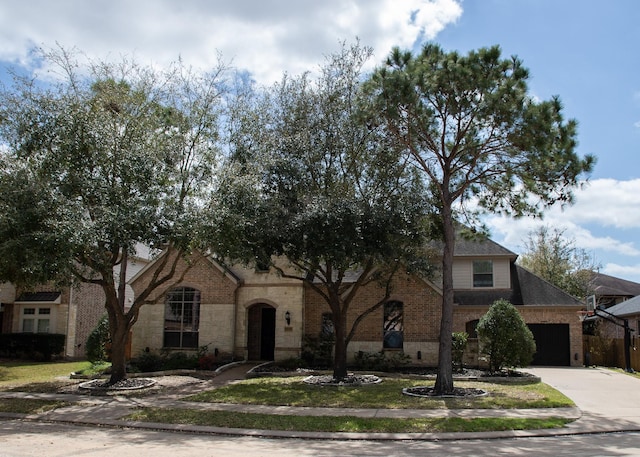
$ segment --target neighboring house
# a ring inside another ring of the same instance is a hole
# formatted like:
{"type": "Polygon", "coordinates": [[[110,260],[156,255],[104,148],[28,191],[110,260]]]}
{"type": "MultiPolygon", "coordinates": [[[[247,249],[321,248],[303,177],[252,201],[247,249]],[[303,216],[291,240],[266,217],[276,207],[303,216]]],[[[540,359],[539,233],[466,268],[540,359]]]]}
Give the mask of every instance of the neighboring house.
{"type": "MultiPolygon", "coordinates": [[[[0,333],[57,333],[66,335],[64,357],[74,359],[81,359],[85,357],[85,347],[88,336],[105,313],[105,299],[103,291],[99,286],[84,283],[76,286],[59,289],[43,285],[29,291],[19,291],[12,284],[5,283],[0,286],[0,333]]],[[[150,261],[137,257],[130,260],[128,272],[129,279],[133,276],[150,261]]],[[[126,302],[131,303],[133,296],[133,290],[127,286],[126,302]]]]}
{"type": "Polygon", "coordinates": [[[624,338],[624,320],[626,320],[629,327],[632,331],[632,335],[636,336],[640,335],[640,295],[634,297],[610,307],[606,309],[606,313],[600,311],[597,318],[598,324],[599,335],[606,338],[624,338]],[[609,314],[610,314],[616,317],[609,316],[609,314]]]}
{"type": "MultiPolygon", "coordinates": [[[[226,266],[210,257],[202,257],[202,261],[180,264],[178,275],[184,274],[182,282],[151,297],[151,303],[143,306],[132,334],[132,354],[153,350],[194,351],[204,346],[209,352],[252,360],[281,360],[300,355],[304,336],[314,337],[332,330],[332,317],[327,304],[315,291],[300,281],[283,278],[274,273],[241,266],[226,266]]],[[[554,286],[515,264],[517,255],[488,239],[477,241],[459,240],[456,246],[454,268],[455,305],[453,331],[468,331],[472,339],[465,363],[478,364],[475,325],[496,299],[504,298],[515,304],[534,335],[538,349],[533,363],[543,365],[582,366],[582,325],[576,314],[584,305],[554,286]]],[[[442,293],[438,281],[404,274],[395,278],[389,302],[363,320],[349,346],[350,358],[359,352],[402,352],[410,357],[413,365],[437,366],[442,293]]],[[[375,283],[360,290],[348,313],[349,325],[364,310],[378,301],[383,294],[375,283]]],[[[152,271],[151,264],[129,281],[135,293],[143,289],[152,271]]]]}
{"type": "Polygon", "coordinates": [[[640,296],[640,284],[638,283],[626,280],[603,274],[598,272],[594,272],[590,280],[590,288],[595,296],[597,305],[607,308],[623,302],[637,296],[640,296]]]}

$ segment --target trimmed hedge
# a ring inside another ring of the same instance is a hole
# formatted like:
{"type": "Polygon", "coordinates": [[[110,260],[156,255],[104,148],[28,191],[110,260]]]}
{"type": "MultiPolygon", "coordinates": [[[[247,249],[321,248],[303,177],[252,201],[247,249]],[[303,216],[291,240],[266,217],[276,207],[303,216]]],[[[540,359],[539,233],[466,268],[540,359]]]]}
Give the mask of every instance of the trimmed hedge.
{"type": "Polygon", "coordinates": [[[13,334],[0,334],[0,356],[14,358],[41,359],[45,361],[50,361],[54,355],[59,355],[64,351],[65,339],[65,334],[11,333],[13,334]]]}

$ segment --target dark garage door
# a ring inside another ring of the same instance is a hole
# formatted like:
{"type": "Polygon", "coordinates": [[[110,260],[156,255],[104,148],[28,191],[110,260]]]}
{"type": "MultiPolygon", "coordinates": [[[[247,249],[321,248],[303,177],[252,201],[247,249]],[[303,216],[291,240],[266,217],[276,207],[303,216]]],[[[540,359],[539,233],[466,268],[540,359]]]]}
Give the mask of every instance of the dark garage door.
{"type": "Polygon", "coordinates": [[[527,324],[533,334],[536,344],[537,351],[533,358],[532,365],[553,366],[570,366],[570,347],[569,324],[527,324]]]}

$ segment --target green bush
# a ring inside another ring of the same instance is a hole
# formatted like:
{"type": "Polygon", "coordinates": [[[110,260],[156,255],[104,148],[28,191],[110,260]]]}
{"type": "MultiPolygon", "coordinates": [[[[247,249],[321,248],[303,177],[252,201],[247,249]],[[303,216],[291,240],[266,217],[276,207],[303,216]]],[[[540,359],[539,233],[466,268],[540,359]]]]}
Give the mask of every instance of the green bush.
{"type": "Polygon", "coordinates": [[[64,334],[26,333],[13,333],[11,334],[0,334],[0,354],[6,357],[15,357],[19,358],[23,357],[29,359],[50,361],[54,355],[59,355],[63,353],[66,338],[64,334]]]}
{"type": "Polygon", "coordinates": [[[196,369],[200,367],[199,362],[202,356],[196,353],[192,354],[187,354],[183,352],[164,352],[160,354],[150,351],[143,351],[135,358],[130,361],[130,371],[137,372],[151,372],[172,370],[185,369],[196,369]]]}
{"type": "Polygon", "coordinates": [[[305,361],[306,366],[316,368],[327,368],[333,366],[333,358],[332,356],[334,344],[334,336],[330,334],[322,334],[316,337],[312,336],[304,336],[301,354],[301,358],[305,361]]]}
{"type": "Polygon", "coordinates": [[[459,372],[463,370],[463,360],[464,352],[466,348],[468,341],[469,335],[465,332],[452,332],[452,355],[453,369],[459,372]]]}
{"type": "Polygon", "coordinates": [[[110,341],[108,318],[106,314],[100,320],[96,326],[89,335],[86,342],[85,353],[88,361],[95,363],[109,360],[109,356],[107,352],[107,348],[110,341]]]}
{"type": "Polygon", "coordinates": [[[531,361],[536,350],[534,337],[516,308],[508,300],[501,299],[493,303],[488,311],[479,321],[477,329],[480,347],[480,352],[488,358],[489,371],[496,372],[508,367],[520,367],[527,366],[531,361]]]}
{"type": "Polygon", "coordinates": [[[391,371],[408,364],[411,360],[410,356],[402,352],[392,352],[388,353],[383,351],[375,352],[358,351],[355,355],[354,362],[356,368],[360,370],[383,371],[391,371]]]}
{"type": "Polygon", "coordinates": [[[130,364],[131,366],[130,371],[135,372],[144,372],[142,373],[161,371],[163,370],[164,363],[164,359],[161,355],[154,352],[143,351],[135,358],[131,360],[130,364]]]}

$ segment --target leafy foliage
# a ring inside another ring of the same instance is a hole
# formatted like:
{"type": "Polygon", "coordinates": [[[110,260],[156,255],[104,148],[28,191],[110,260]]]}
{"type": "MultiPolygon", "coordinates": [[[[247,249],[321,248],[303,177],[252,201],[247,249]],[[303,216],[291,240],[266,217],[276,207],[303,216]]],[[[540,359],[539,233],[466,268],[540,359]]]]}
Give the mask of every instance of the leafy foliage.
{"type": "Polygon", "coordinates": [[[6,357],[24,357],[34,359],[40,359],[46,361],[50,361],[54,355],[59,355],[63,353],[66,336],[62,334],[16,333],[10,334],[0,334],[0,354],[6,357]]]}
{"type": "Polygon", "coordinates": [[[453,392],[451,342],[453,303],[453,280],[452,271],[456,223],[464,218],[467,225],[476,226],[478,214],[487,211],[517,216],[531,215],[540,216],[544,207],[559,202],[564,204],[572,202],[572,189],[579,184],[579,175],[590,172],[595,160],[592,156],[580,157],[575,152],[577,122],[563,119],[561,102],[557,96],[547,101],[539,101],[528,94],[528,71],[516,57],[503,59],[499,47],[482,48],[461,56],[458,52],[445,52],[439,45],[428,43],[417,55],[394,48],[383,67],[377,70],[366,84],[367,91],[376,97],[377,102],[369,114],[369,122],[384,129],[388,138],[405,149],[410,157],[409,164],[422,172],[428,182],[428,197],[439,211],[434,226],[441,229],[443,244],[442,256],[443,308],[440,330],[439,365],[436,389],[440,394],[453,392]]]}
{"type": "Polygon", "coordinates": [[[360,89],[361,70],[372,51],[355,44],[329,58],[318,79],[314,81],[306,74],[296,78],[286,77],[263,96],[245,104],[252,110],[235,123],[233,160],[230,176],[216,197],[226,210],[224,219],[211,225],[220,229],[211,239],[232,238],[246,240],[244,244],[232,242],[226,244],[241,248],[235,252],[224,252],[227,256],[262,266],[272,266],[283,276],[303,281],[325,300],[334,316],[335,336],[334,376],[339,379],[346,377],[346,350],[360,319],[347,329],[347,309],[359,290],[369,284],[379,284],[380,295],[376,307],[382,306],[390,295],[391,279],[398,270],[409,269],[428,272],[431,265],[424,251],[426,205],[421,179],[402,165],[401,151],[367,124],[361,112],[368,102],[360,89]],[[292,269],[270,261],[275,258],[286,258],[292,269]]]}
{"type": "Polygon", "coordinates": [[[525,245],[527,250],[519,257],[518,262],[524,267],[568,293],[576,298],[583,299],[592,294],[590,283],[593,272],[597,271],[599,267],[585,250],[577,248],[574,240],[565,237],[563,230],[545,226],[530,232],[525,245]]]}
{"type": "Polygon", "coordinates": [[[465,332],[453,332],[452,337],[452,358],[455,371],[462,371],[464,367],[463,360],[464,352],[467,346],[469,335],[465,332]]]}
{"type": "Polygon", "coordinates": [[[208,74],[196,74],[179,63],[163,72],[123,59],[121,63],[81,62],[72,52],[43,50],[41,56],[56,72],[54,81],[44,81],[16,77],[12,85],[3,87],[0,95],[0,202],[0,278],[24,286],[50,281],[66,284],[77,281],[99,285],[104,291],[112,345],[112,383],[126,376],[124,349],[129,331],[137,319],[139,310],[153,291],[176,280],[172,264],[199,244],[202,203],[213,187],[211,182],[219,140],[218,133],[224,89],[221,79],[223,65],[208,74]],[[153,279],[125,312],[125,287],[129,257],[138,254],[140,245],[170,251],[157,266],[153,279]]]}
{"type": "Polygon", "coordinates": [[[497,372],[507,367],[520,367],[527,366],[531,361],[536,350],[535,342],[532,334],[522,317],[514,306],[506,300],[501,299],[493,303],[488,311],[479,321],[477,328],[481,354],[488,357],[490,371],[497,372]]]}
{"type": "Polygon", "coordinates": [[[100,320],[94,329],[92,330],[87,339],[85,349],[87,360],[93,363],[110,360],[109,359],[107,348],[110,341],[109,335],[108,316],[104,315],[100,320]]]}

